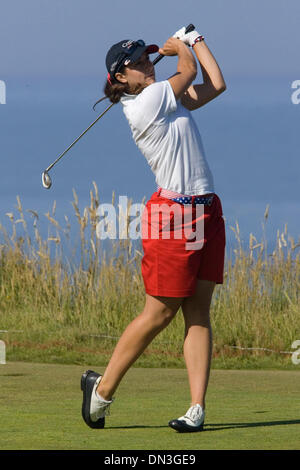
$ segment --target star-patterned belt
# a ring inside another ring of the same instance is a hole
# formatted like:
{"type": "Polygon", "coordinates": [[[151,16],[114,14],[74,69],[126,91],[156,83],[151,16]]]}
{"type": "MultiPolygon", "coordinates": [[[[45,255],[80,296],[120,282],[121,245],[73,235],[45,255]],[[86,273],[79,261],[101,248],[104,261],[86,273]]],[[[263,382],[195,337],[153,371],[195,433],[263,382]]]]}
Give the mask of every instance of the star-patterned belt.
{"type": "Polygon", "coordinates": [[[210,206],[213,202],[214,194],[210,193],[208,195],[196,196],[191,196],[180,194],[169,190],[161,189],[163,188],[158,188],[158,194],[162,197],[164,197],[170,199],[175,202],[182,204],[202,204],[210,206]]]}
{"type": "Polygon", "coordinates": [[[206,197],[202,196],[184,196],[186,197],[173,198],[171,199],[175,202],[182,204],[202,204],[210,206],[212,204],[213,200],[213,196],[206,197]]]}

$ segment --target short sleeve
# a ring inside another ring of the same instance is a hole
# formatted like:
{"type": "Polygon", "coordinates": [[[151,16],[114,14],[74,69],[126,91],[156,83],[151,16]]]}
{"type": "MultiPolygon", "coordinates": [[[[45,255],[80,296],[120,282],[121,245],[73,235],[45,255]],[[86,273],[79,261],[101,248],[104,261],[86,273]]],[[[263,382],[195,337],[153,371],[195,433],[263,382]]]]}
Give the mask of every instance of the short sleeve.
{"type": "Polygon", "coordinates": [[[158,115],[162,117],[166,114],[173,112],[177,109],[177,105],[174,93],[170,83],[167,79],[166,81],[158,82],[155,83],[146,88],[140,96],[140,103],[143,107],[145,112],[149,114],[149,117],[158,115]]]}
{"type": "Polygon", "coordinates": [[[168,115],[177,110],[177,102],[172,88],[170,83],[167,79],[166,81],[156,82],[146,88],[136,99],[130,113],[130,121],[135,127],[141,131],[148,127],[150,125],[156,124],[158,125],[165,120],[168,115]]]}

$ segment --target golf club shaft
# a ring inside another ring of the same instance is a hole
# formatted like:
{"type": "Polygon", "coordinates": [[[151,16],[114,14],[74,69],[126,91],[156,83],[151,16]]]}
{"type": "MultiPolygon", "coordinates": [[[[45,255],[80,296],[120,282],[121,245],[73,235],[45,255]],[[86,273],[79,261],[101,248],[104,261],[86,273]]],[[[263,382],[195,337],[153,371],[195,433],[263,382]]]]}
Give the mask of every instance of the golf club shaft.
{"type": "MultiPolygon", "coordinates": [[[[196,27],[192,24],[189,24],[186,28],[185,34],[186,32],[186,34],[194,30],[195,28],[196,27]]],[[[156,57],[153,61],[153,65],[155,65],[164,57],[165,57],[164,55],[160,54],[158,54],[160,55],[156,57]]]]}
{"type": "Polygon", "coordinates": [[[86,130],[82,132],[82,134],[65,150],[49,167],[44,171],[46,172],[50,171],[51,168],[68,152],[80,139],[103,115],[112,107],[114,103],[112,103],[105,109],[103,113],[96,118],[89,126],[86,130]]]}
{"type": "MultiPolygon", "coordinates": [[[[44,171],[45,173],[49,172],[56,163],[74,146],[86,133],[104,114],[115,104],[113,103],[112,103],[105,109],[103,113],[96,118],[89,126],[64,152],[50,165],[44,171]]],[[[165,56],[161,54],[155,58],[153,62],[153,65],[155,65],[165,56]]],[[[193,24],[189,24],[186,28],[186,33],[193,31],[195,28],[193,24]]]]}

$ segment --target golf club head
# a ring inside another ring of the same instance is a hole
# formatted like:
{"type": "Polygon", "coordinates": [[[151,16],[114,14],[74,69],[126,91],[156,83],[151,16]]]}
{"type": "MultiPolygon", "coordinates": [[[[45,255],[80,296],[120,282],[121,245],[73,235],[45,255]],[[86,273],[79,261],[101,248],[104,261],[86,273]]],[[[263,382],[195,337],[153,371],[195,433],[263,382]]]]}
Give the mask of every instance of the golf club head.
{"type": "Polygon", "coordinates": [[[52,185],[52,181],[49,175],[45,170],[42,174],[42,183],[44,188],[49,189],[50,189],[51,185],[52,185]]]}

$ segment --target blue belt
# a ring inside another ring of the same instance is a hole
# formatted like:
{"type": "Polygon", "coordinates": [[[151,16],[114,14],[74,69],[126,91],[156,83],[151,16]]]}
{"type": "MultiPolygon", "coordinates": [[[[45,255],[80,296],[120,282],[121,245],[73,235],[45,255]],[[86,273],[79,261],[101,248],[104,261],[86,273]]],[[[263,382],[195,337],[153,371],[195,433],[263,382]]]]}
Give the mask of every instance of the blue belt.
{"type": "Polygon", "coordinates": [[[202,204],[210,206],[212,204],[214,195],[207,197],[200,196],[198,197],[189,196],[174,198],[172,198],[172,201],[182,204],[202,204]]]}

